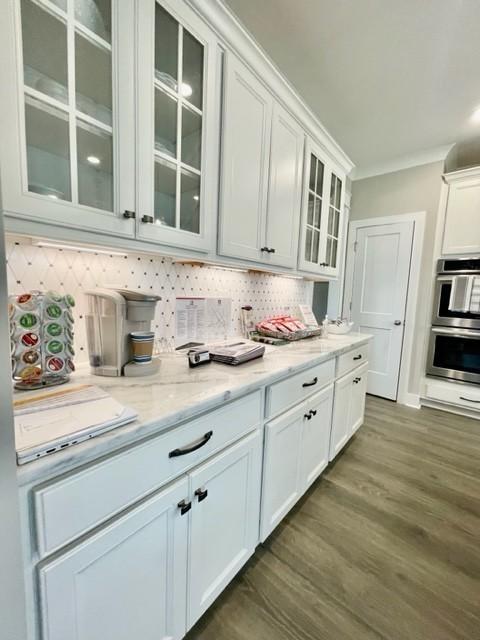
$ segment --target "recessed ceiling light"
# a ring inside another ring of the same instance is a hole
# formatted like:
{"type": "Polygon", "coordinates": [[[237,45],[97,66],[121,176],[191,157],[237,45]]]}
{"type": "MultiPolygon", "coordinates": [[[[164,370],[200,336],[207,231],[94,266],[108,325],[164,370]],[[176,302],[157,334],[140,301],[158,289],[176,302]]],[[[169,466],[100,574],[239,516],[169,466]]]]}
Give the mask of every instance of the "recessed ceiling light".
{"type": "Polygon", "coordinates": [[[470,118],[471,122],[475,124],[480,124],[480,107],[477,107],[473,112],[470,118]]]}
{"type": "Polygon", "coordinates": [[[100,160],[98,157],[91,155],[87,157],[87,161],[91,164],[97,166],[95,165],[99,165],[101,161],[100,160]]]}
{"type": "Polygon", "coordinates": [[[193,91],[192,87],[188,84],[186,83],[182,83],[181,88],[181,95],[186,98],[190,97],[192,95],[193,91]]]}

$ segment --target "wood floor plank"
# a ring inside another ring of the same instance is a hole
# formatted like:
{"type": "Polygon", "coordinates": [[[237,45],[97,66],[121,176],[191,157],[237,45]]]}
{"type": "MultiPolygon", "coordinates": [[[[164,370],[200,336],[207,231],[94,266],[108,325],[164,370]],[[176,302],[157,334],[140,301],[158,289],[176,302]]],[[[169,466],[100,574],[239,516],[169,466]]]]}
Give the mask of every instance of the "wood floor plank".
{"type": "Polygon", "coordinates": [[[365,424],[344,451],[283,521],[221,596],[187,636],[188,640],[480,640],[480,421],[426,408],[416,410],[368,396],[365,424]]]}

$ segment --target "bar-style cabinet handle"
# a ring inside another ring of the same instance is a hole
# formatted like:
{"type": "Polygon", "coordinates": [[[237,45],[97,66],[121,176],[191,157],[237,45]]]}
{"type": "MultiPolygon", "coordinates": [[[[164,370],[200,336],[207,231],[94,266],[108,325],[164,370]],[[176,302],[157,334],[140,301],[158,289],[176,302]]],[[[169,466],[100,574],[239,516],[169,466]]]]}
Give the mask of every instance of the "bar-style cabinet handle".
{"type": "Polygon", "coordinates": [[[181,514],[181,515],[185,515],[191,508],[192,506],[191,502],[187,501],[185,499],[181,501],[177,505],[180,510],[181,514]]]}
{"type": "Polygon", "coordinates": [[[304,388],[316,385],[318,382],[318,378],[316,377],[314,377],[312,381],[308,382],[304,382],[302,385],[304,388]]]}
{"type": "Polygon", "coordinates": [[[197,496],[199,502],[203,501],[208,495],[208,491],[207,489],[203,490],[200,488],[195,491],[195,496],[197,496]]]}
{"type": "Polygon", "coordinates": [[[360,354],[358,355],[353,357],[353,360],[358,360],[362,358],[362,355],[360,354]]]}
{"type": "Polygon", "coordinates": [[[479,403],[480,405],[480,400],[478,400],[470,399],[466,397],[460,396],[459,399],[474,403],[479,403]]]}
{"type": "Polygon", "coordinates": [[[210,432],[205,433],[203,437],[197,441],[187,446],[175,449],[169,452],[169,458],[176,457],[185,455],[195,451],[206,445],[213,435],[213,431],[208,431],[210,432]]]}

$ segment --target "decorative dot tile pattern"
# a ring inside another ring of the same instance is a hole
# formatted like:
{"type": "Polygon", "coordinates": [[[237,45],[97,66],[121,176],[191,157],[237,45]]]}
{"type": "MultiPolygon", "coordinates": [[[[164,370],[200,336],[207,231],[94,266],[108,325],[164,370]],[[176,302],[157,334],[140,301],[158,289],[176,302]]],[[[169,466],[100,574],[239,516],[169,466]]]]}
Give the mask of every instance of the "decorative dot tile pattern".
{"type": "Polygon", "coordinates": [[[155,318],[152,327],[156,333],[156,352],[174,350],[175,311],[175,297],[228,297],[232,299],[232,315],[230,336],[241,334],[240,316],[242,305],[251,304],[254,310],[254,319],[258,320],[268,315],[285,312],[294,313],[298,304],[312,304],[313,283],[308,281],[260,273],[247,273],[205,266],[174,264],[170,258],[153,255],[129,253],[127,257],[115,255],[93,254],[79,251],[33,246],[29,239],[7,236],[6,243],[8,290],[11,295],[31,290],[54,290],[64,293],[70,293],[75,297],[76,305],[74,309],[76,363],[88,361],[84,318],[85,306],[84,290],[97,287],[112,286],[154,293],[162,298],[157,305],[155,318]]]}

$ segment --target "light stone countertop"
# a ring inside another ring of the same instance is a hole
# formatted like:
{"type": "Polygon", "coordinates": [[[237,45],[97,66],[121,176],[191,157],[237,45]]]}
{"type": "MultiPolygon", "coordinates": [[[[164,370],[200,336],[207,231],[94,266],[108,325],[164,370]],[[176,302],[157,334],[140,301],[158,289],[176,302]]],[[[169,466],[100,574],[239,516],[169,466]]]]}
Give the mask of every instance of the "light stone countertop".
{"type": "MultiPolygon", "coordinates": [[[[267,345],[264,357],[236,367],[215,362],[194,368],[189,368],[186,355],[177,353],[162,354],[159,372],[151,376],[135,378],[94,376],[84,371],[78,371],[72,375],[70,384],[95,384],[106,390],[121,403],[136,409],[139,418],[134,422],[73,446],[18,467],[18,481],[20,486],[33,483],[39,483],[83,465],[142,439],[159,433],[202,413],[271,383],[332,358],[354,347],[367,343],[371,336],[357,333],[351,334],[331,336],[327,339],[317,338],[275,347],[267,345]]],[[[15,392],[16,398],[20,395],[27,397],[25,392],[15,392]]]]}

